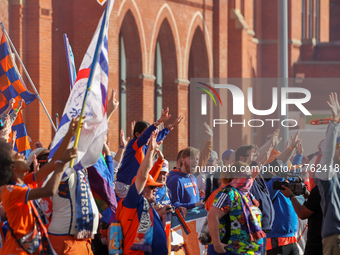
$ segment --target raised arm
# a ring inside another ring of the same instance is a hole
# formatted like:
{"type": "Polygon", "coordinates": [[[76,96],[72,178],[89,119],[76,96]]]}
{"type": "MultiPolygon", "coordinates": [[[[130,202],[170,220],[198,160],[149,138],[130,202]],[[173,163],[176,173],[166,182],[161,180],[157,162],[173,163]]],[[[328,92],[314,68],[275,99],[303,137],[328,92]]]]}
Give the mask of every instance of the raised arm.
{"type": "Polygon", "coordinates": [[[1,115],[0,117],[3,118],[5,118],[10,112],[13,107],[14,103],[15,103],[15,99],[13,98],[11,98],[8,103],[8,107],[6,109],[1,115]]]}
{"type": "Polygon", "coordinates": [[[125,139],[124,131],[125,130],[121,129],[120,136],[120,140],[121,140],[119,149],[118,150],[114,158],[114,160],[118,162],[119,164],[122,161],[124,154],[126,148],[130,140],[130,137],[129,137],[125,139]]]}
{"type": "Polygon", "coordinates": [[[117,91],[116,89],[112,89],[112,92],[110,97],[107,102],[107,121],[109,121],[114,111],[118,108],[119,104],[119,101],[116,99],[115,99],[117,91]]]}
{"type": "Polygon", "coordinates": [[[69,128],[60,145],[53,156],[51,160],[40,169],[35,175],[36,182],[38,183],[42,181],[53,171],[55,166],[54,163],[55,161],[60,160],[62,156],[68,147],[71,141],[73,136],[75,135],[77,126],[78,124],[79,118],[75,119],[73,117],[70,123],[69,128]]]}
{"type": "Polygon", "coordinates": [[[321,146],[322,156],[319,163],[322,167],[326,167],[327,171],[316,172],[314,176],[315,178],[323,180],[330,180],[336,172],[332,171],[331,167],[333,164],[333,158],[335,153],[337,136],[339,128],[340,107],[339,105],[337,93],[332,92],[329,96],[329,100],[327,103],[331,109],[333,118],[334,120],[330,122],[330,123],[327,129],[326,136],[325,140],[322,142],[321,146]]]}
{"type": "Polygon", "coordinates": [[[259,159],[263,159],[263,158],[270,147],[272,147],[272,149],[276,148],[276,147],[280,142],[282,139],[283,138],[279,137],[280,129],[276,129],[273,133],[271,139],[268,140],[265,144],[260,147],[258,151],[259,155],[258,157],[259,159]]]}
{"type": "Polygon", "coordinates": [[[76,158],[77,156],[78,149],[76,148],[73,148],[66,150],[61,158],[61,160],[59,160],[52,164],[56,165],[55,169],[53,174],[44,187],[39,188],[31,189],[28,194],[28,200],[38,199],[41,198],[53,196],[57,191],[62,177],[64,168],[66,163],[70,161],[72,158],[76,158]]]}
{"type": "Polygon", "coordinates": [[[302,141],[300,140],[299,139],[299,134],[300,134],[299,130],[298,130],[293,138],[291,138],[291,142],[289,147],[282,152],[277,158],[277,160],[280,160],[284,163],[282,164],[286,164],[291,156],[292,156],[295,149],[298,143],[302,141]]]}
{"type": "MultiPolygon", "coordinates": [[[[163,123],[168,120],[171,116],[171,114],[169,114],[169,108],[165,109],[167,110],[162,109],[162,113],[160,118],[146,129],[140,137],[138,138],[137,143],[138,148],[139,148],[147,143],[149,139],[152,132],[162,123],[163,123]]],[[[157,138],[158,142],[160,139],[157,138]]]]}
{"type": "Polygon", "coordinates": [[[158,150],[160,143],[158,144],[157,145],[156,138],[158,134],[158,130],[155,130],[151,135],[148,149],[146,154],[138,170],[136,177],[135,184],[137,192],[140,194],[143,192],[146,182],[148,178],[149,172],[150,171],[153,164],[153,160],[152,159],[155,151],[158,150]]]}

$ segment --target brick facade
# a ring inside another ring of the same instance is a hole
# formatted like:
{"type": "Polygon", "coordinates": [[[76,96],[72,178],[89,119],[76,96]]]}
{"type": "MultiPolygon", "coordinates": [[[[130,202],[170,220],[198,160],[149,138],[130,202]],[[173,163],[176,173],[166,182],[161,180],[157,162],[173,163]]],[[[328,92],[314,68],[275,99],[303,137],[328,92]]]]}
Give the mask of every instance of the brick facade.
{"type": "MultiPolygon", "coordinates": [[[[157,118],[154,113],[155,101],[155,54],[157,42],[159,42],[162,62],[162,83],[163,107],[169,106],[172,114],[171,121],[181,114],[187,116],[183,124],[171,134],[171,139],[165,139],[164,153],[167,159],[174,160],[178,151],[189,144],[189,79],[195,77],[212,78],[273,78],[277,77],[277,1],[265,0],[116,0],[110,20],[109,41],[109,60],[110,64],[109,87],[121,90],[121,72],[120,61],[121,37],[124,43],[126,66],[124,85],[126,89],[126,127],[132,120],[145,120],[151,123],[157,118]]],[[[27,68],[49,112],[54,120],[57,112],[60,117],[69,94],[69,82],[62,34],[67,33],[75,56],[75,61],[78,69],[104,9],[94,0],[71,0],[67,1],[53,0],[0,0],[0,16],[27,68]]],[[[337,11],[340,7],[340,0],[289,0],[288,24],[289,28],[289,76],[293,78],[298,74],[307,77],[340,77],[339,30],[340,19],[337,11]]],[[[36,101],[24,111],[28,132],[34,142],[39,140],[47,147],[54,133],[41,105],[36,101]]],[[[223,137],[223,141],[216,138],[214,142],[214,150],[223,151],[231,146],[235,148],[244,142],[251,143],[251,128],[235,129],[217,127],[215,131],[215,137],[223,137]]],[[[120,117],[118,111],[111,118],[109,136],[113,151],[117,149],[119,141],[120,117]]],[[[257,109],[267,109],[263,99],[268,95],[268,90],[255,86],[256,103],[257,109]]],[[[255,142],[262,143],[266,135],[271,129],[256,130],[255,142]]],[[[225,114],[227,119],[232,105],[229,99],[225,114]]],[[[243,85],[242,90],[246,91],[248,85],[243,85]]],[[[204,134],[199,140],[205,141],[204,134]]],[[[250,112],[245,117],[250,118],[250,112]]]]}

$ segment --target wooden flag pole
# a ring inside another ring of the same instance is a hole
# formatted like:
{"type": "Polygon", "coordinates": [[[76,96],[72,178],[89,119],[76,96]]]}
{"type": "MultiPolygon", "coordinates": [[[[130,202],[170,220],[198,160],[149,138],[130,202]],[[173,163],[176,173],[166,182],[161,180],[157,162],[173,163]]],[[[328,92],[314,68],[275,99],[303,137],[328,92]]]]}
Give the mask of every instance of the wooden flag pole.
{"type": "MultiPolygon", "coordinates": [[[[57,129],[46,108],[35,86],[23,63],[12,42],[2,22],[1,21],[1,26],[10,45],[15,54],[19,61],[29,81],[35,92],[35,94],[39,100],[49,119],[55,132],[57,131],[57,129]]],[[[14,62],[13,64],[15,64],[14,62]]]]}

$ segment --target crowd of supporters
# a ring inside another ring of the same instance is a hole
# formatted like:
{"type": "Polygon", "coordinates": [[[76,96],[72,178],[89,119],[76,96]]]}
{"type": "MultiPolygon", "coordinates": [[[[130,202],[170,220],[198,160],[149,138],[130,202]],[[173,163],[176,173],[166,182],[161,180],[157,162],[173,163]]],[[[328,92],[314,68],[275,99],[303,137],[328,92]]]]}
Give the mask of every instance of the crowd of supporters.
{"type": "MultiPolygon", "coordinates": [[[[75,171],[68,166],[68,162],[77,157],[77,148],[68,148],[75,134],[79,118],[72,119],[67,133],[56,151],[49,158],[50,150],[39,142],[35,142],[34,149],[27,159],[14,150],[15,134],[10,135],[12,125],[23,101],[15,111],[11,111],[14,101],[9,102],[9,107],[1,116],[0,145],[0,197],[1,233],[0,254],[142,254],[165,255],[173,251],[183,255],[185,245],[170,245],[168,228],[172,213],[176,208],[184,219],[188,211],[197,207],[209,211],[199,240],[206,245],[207,255],[218,254],[232,255],[239,254],[297,255],[302,253],[298,248],[296,236],[299,219],[308,219],[307,241],[303,253],[307,255],[340,255],[340,185],[338,176],[340,160],[340,138],[338,134],[340,115],[340,107],[336,93],[331,93],[328,102],[333,118],[328,127],[324,141],[316,141],[316,154],[304,155],[303,144],[298,132],[289,140],[283,152],[276,150],[280,140],[280,130],[276,129],[264,145],[245,144],[237,148],[226,148],[221,159],[213,149],[213,130],[205,123],[201,125],[206,129],[207,139],[200,149],[188,147],[178,152],[176,166],[171,170],[160,148],[164,139],[171,139],[171,130],[182,124],[183,116],[178,116],[173,123],[168,123],[171,115],[168,108],[164,110],[158,120],[151,124],[141,121],[131,123],[131,141],[122,131],[120,145],[114,154],[106,141],[103,145],[103,163],[114,185],[114,193],[110,193],[116,202],[112,215],[107,215],[98,198],[98,187],[94,193],[86,189],[88,181],[93,190],[92,168],[75,171]],[[113,239],[121,235],[121,247],[112,245],[108,231],[114,225],[117,229],[113,239]],[[319,167],[305,169],[314,156],[319,167]],[[89,218],[79,218],[79,210],[89,210],[89,218]],[[309,181],[304,189],[306,181],[306,172],[310,172],[309,181]],[[276,167],[283,171],[266,171],[276,167]],[[222,168],[226,171],[215,171],[222,168]]],[[[118,101],[112,98],[108,101],[108,119],[118,107],[118,101]]]]}

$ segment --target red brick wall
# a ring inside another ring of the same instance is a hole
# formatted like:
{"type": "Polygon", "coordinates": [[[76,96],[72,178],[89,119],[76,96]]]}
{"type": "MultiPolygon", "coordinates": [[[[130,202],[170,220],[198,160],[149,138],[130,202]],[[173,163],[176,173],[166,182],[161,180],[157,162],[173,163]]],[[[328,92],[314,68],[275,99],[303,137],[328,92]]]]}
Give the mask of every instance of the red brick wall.
{"type": "Polygon", "coordinates": [[[9,15],[8,0],[0,0],[0,22],[3,22],[4,27],[8,30],[9,30],[9,15]]]}
{"type": "MultiPolygon", "coordinates": [[[[132,120],[145,120],[151,123],[158,116],[154,116],[154,58],[156,43],[160,43],[163,64],[163,107],[169,106],[172,116],[170,123],[181,113],[186,117],[182,124],[170,134],[171,138],[165,140],[164,152],[167,159],[174,160],[178,151],[189,144],[189,116],[188,79],[198,77],[228,78],[277,77],[277,1],[267,0],[232,0],[228,1],[222,0],[116,0],[110,20],[109,41],[109,88],[119,89],[119,34],[124,39],[127,62],[126,92],[127,96],[127,128],[132,120]],[[235,8],[240,10],[241,15],[236,18],[231,14],[235,8]]],[[[69,80],[66,64],[63,34],[67,32],[78,69],[89,44],[104,8],[94,0],[75,0],[71,1],[49,0],[30,0],[21,5],[19,0],[12,1],[10,7],[7,0],[0,0],[0,18],[8,28],[13,41],[46,105],[54,121],[56,112],[61,116],[69,94],[69,80]]],[[[289,76],[293,77],[298,73],[305,73],[306,77],[339,77],[339,57],[332,53],[337,46],[314,47],[314,43],[301,41],[301,2],[289,0],[289,76]],[[334,62],[320,64],[314,60],[334,62]]],[[[41,140],[45,147],[49,145],[54,133],[48,120],[39,102],[33,102],[25,111],[27,129],[33,141],[41,140]]],[[[338,13],[339,0],[320,0],[320,40],[326,43],[329,39],[337,41],[340,21],[338,13]]],[[[214,149],[222,151],[230,147],[234,148],[242,143],[251,142],[251,133],[249,128],[239,129],[225,129],[218,127],[215,131],[214,149]]],[[[110,119],[108,135],[112,145],[111,150],[117,150],[119,141],[119,110],[110,119]]],[[[258,109],[265,109],[266,105],[261,103],[266,96],[259,84],[255,89],[258,109]]],[[[261,143],[269,130],[257,131],[256,141],[261,143]]],[[[231,104],[229,99],[223,113],[226,118],[231,117],[231,104]]],[[[197,142],[202,145],[206,137],[202,135],[197,142]]],[[[220,96],[230,99],[230,95],[225,94],[220,96]]],[[[245,91],[249,85],[245,85],[241,88],[245,91]]],[[[249,111],[243,117],[250,118],[249,111]]]]}

